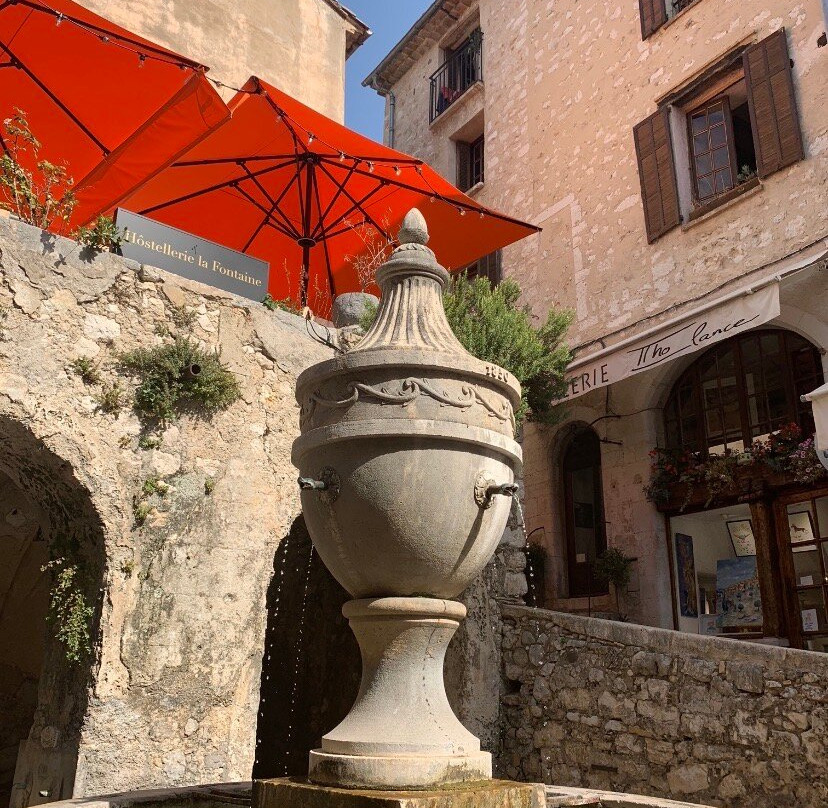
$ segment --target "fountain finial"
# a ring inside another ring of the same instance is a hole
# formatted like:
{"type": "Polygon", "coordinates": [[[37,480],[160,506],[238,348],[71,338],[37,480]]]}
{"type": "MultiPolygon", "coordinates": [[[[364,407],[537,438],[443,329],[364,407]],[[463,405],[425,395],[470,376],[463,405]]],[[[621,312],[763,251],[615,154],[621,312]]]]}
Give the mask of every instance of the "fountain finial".
{"type": "Polygon", "coordinates": [[[399,244],[417,244],[426,245],[429,239],[429,235],[426,221],[420,210],[416,208],[411,208],[403,219],[398,235],[399,244]]]}

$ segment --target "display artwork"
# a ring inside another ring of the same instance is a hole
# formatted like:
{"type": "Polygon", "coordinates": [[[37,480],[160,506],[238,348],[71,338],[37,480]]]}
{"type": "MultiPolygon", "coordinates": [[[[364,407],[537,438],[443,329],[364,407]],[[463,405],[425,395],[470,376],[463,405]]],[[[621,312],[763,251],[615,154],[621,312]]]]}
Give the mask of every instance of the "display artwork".
{"type": "Polygon", "coordinates": [[[762,603],[758,577],[756,555],[739,557],[734,559],[721,559],[717,561],[717,612],[719,616],[718,624],[721,629],[748,628],[760,628],[763,622],[762,603]]]}
{"type": "Polygon", "coordinates": [[[797,543],[814,540],[814,533],[812,517],[810,511],[803,511],[794,513],[788,513],[788,519],[790,534],[790,541],[797,543]]]}
{"type": "Polygon", "coordinates": [[[693,542],[692,536],[676,532],[675,539],[680,612],[682,617],[699,617],[693,542]]]}
{"type": "Polygon", "coordinates": [[[819,631],[818,611],[812,608],[803,610],[801,612],[803,631],[809,632],[814,631],[819,631]]]}
{"type": "Polygon", "coordinates": [[[727,528],[735,553],[737,557],[756,555],[756,546],[751,519],[743,519],[745,520],[730,521],[726,523],[727,528]]]}
{"type": "Polygon", "coordinates": [[[718,615],[714,614],[704,614],[699,616],[699,634],[707,636],[713,636],[719,633],[717,622],[718,622],[718,615]]]}

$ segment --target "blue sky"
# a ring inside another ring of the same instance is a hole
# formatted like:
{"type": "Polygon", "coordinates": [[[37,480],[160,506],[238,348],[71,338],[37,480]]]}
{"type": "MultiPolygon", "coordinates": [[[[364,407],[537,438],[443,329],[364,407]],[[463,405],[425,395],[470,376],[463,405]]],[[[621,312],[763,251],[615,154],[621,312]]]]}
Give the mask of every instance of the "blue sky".
{"type": "Polygon", "coordinates": [[[430,4],[431,0],[344,0],[344,4],[369,26],[374,34],[346,61],[345,122],[347,126],[378,141],[382,141],[384,101],[375,91],[361,86],[362,81],[399,40],[430,4]]]}

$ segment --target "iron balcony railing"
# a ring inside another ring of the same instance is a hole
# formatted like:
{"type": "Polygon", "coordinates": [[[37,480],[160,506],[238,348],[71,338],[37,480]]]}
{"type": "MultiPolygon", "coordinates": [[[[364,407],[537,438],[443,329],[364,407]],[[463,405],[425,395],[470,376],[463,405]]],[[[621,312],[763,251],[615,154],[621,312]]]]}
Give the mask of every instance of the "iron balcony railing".
{"type": "Polygon", "coordinates": [[[438,117],[466,92],[473,84],[482,80],[482,33],[478,30],[473,33],[464,44],[451,54],[441,66],[430,76],[430,123],[438,117]]]}

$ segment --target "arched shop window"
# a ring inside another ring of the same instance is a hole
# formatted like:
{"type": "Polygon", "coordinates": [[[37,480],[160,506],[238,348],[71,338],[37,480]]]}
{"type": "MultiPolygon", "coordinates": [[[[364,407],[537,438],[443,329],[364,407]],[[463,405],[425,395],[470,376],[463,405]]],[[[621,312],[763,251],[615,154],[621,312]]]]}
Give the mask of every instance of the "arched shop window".
{"type": "Polygon", "coordinates": [[[596,558],[606,550],[606,541],[601,476],[601,455],[599,438],[593,429],[584,429],[574,435],[564,455],[563,462],[563,473],[565,500],[565,516],[570,597],[577,597],[607,592],[606,584],[594,580],[593,564],[596,558]]]}
{"type": "Polygon", "coordinates": [[[756,439],[775,431],[787,424],[796,423],[807,436],[815,431],[810,405],[800,402],[800,396],[824,383],[819,350],[804,338],[792,332],[780,329],[759,329],[725,341],[707,351],[687,369],[674,386],[664,410],[667,448],[720,454],[726,449],[742,451],[756,439]]]}

